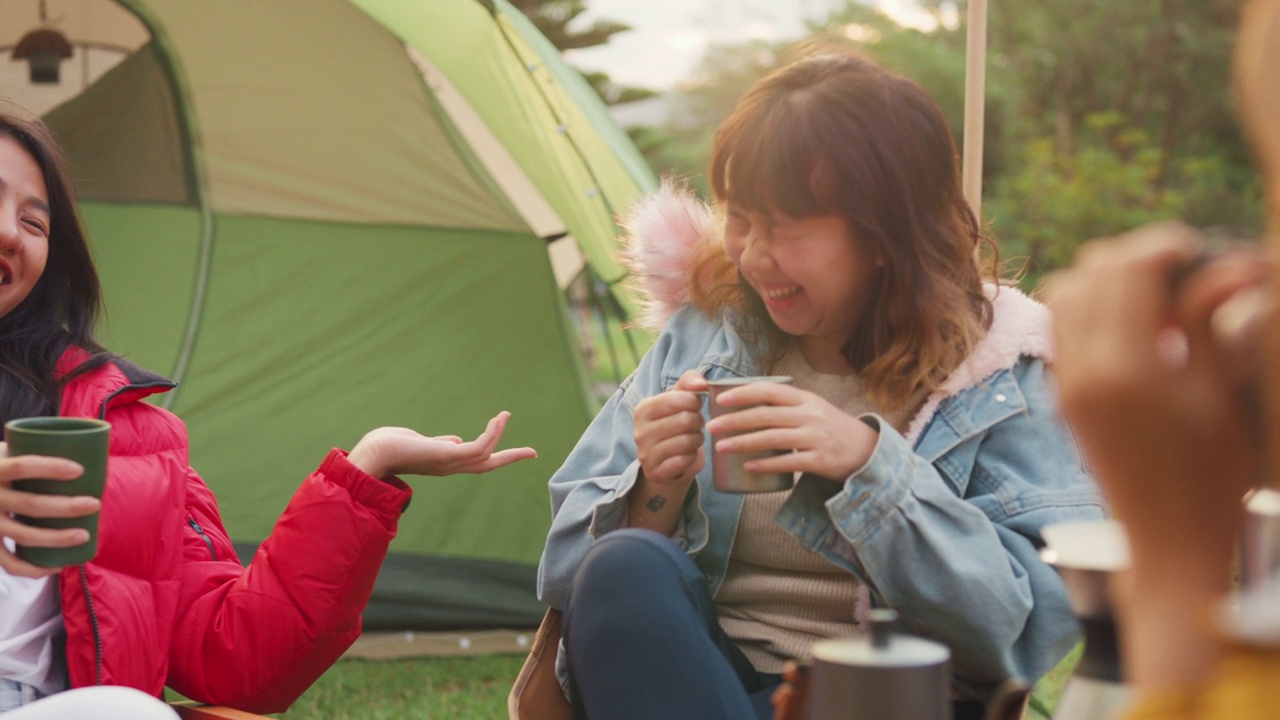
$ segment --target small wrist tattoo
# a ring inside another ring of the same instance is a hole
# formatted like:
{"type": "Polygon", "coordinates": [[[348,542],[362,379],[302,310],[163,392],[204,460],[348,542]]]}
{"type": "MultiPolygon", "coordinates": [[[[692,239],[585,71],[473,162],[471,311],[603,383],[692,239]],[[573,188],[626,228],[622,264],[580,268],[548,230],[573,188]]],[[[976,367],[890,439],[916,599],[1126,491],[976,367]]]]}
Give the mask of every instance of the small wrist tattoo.
{"type": "Polygon", "coordinates": [[[646,506],[651,512],[656,513],[666,504],[666,498],[659,495],[655,495],[647,501],[646,506]]]}

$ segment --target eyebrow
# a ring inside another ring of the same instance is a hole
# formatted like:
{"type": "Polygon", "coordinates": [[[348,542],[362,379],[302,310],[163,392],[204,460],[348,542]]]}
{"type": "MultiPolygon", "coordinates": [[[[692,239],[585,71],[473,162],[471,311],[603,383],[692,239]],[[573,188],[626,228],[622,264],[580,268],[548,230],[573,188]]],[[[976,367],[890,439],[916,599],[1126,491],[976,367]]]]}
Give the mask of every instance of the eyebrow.
{"type": "MultiPolygon", "coordinates": [[[[48,203],[39,197],[33,195],[24,198],[24,202],[33,206],[48,216],[51,212],[48,203]]],[[[1,175],[0,178],[0,190],[8,189],[9,185],[1,175]]]]}

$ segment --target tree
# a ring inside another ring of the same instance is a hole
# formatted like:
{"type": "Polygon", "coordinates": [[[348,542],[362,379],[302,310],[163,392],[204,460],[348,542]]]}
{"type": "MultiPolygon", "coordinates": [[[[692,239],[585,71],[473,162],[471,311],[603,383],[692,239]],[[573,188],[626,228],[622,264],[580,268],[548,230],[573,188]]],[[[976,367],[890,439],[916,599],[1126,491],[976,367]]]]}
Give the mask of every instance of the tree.
{"type": "Polygon", "coordinates": [[[583,0],[512,0],[513,5],[533,21],[536,27],[561,51],[591,47],[606,43],[613,35],[631,29],[628,25],[605,19],[599,19],[592,21],[584,27],[571,27],[587,9],[583,0]]]}
{"type": "MultiPolygon", "coordinates": [[[[512,4],[531,20],[543,35],[560,51],[593,47],[607,43],[612,36],[630,29],[629,25],[606,19],[597,19],[584,23],[581,18],[587,9],[583,0],[512,0],[512,4]]],[[[643,88],[624,86],[614,83],[604,72],[582,72],[584,77],[606,103],[611,105],[639,100],[654,95],[653,91],[643,88]]]]}
{"type": "MultiPolygon", "coordinates": [[[[1027,283],[1070,260],[1077,245],[1088,238],[1117,233],[1149,220],[1176,217],[1197,225],[1261,226],[1260,182],[1235,118],[1229,87],[1230,57],[1241,0],[1149,0],[1121,3],[1104,0],[990,0],[984,157],[984,212],[1005,258],[1024,258],[1028,266],[1027,283]]],[[[645,129],[640,140],[655,168],[692,176],[699,188],[714,130],[746,88],[789,52],[786,45],[749,44],[712,48],[676,98],[676,117],[664,127],[645,129]]],[[[941,26],[929,33],[902,27],[864,3],[851,1],[810,30],[824,42],[850,43],[881,63],[919,82],[937,100],[957,139],[962,138],[966,28],[941,26]]],[[[939,10],[954,0],[921,0],[939,10]]]]}

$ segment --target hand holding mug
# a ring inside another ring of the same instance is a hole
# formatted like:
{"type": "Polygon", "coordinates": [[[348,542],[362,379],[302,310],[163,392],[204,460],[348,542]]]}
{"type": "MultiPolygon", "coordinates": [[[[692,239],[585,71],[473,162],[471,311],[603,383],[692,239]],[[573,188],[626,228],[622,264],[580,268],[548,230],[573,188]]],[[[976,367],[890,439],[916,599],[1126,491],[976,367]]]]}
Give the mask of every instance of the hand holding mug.
{"type": "Polygon", "coordinates": [[[716,452],[728,454],[774,451],[773,455],[754,458],[744,463],[744,469],[753,473],[809,473],[839,482],[863,467],[869,459],[878,439],[878,432],[862,421],[843,412],[815,394],[785,384],[762,382],[741,385],[718,395],[716,402],[725,407],[743,409],[718,415],[707,426],[714,439],[716,452]]]}
{"type": "Polygon", "coordinates": [[[670,391],[641,400],[634,413],[634,435],[638,459],[645,479],[656,484],[665,485],[680,484],[688,486],[705,464],[702,406],[701,392],[707,389],[706,379],[696,370],[689,370],[682,375],[670,391]]]}
{"type": "MultiPolygon", "coordinates": [[[[18,490],[13,487],[14,481],[35,477],[58,481],[67,481],[79,478],[83,471],[79,464],[62,458],[28,455],[17,457],[7,457],[7,446],[0,442],[0,537],[26,547],[67,548],[82,545],[89,540],[88,531],[78,528],[57,529],[41,528],[20,522],[14,515],[42,518],[71,518],[89,515],[100,510],[101,501],[95,497],[47,495],[18,490]]],[[[0,568],[12,575],[33,578],[43,577],[58,572],[58,567],[41,567],[20,559],[12,553],[4,543],[0,543],[0,568]]]]}

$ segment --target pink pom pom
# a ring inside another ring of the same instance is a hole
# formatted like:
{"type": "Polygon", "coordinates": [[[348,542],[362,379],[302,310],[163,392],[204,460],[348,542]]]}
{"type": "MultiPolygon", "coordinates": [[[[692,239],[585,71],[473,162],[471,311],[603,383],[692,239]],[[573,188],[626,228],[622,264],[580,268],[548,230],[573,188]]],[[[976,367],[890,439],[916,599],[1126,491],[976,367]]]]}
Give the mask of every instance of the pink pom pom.
{"type": "Polygon", "coordinates": [[[689,303],[695,251],[699,243],[716,229],[715,212],[685,186],[664,179],[660,189],[644,197],[633,207],[622,223],[625,233],[622,239],[624,261],[631,270],[632,280],[641,291],[643,312],[638,321],[644,327],[659,329],[678,310],[689,303]]]}

